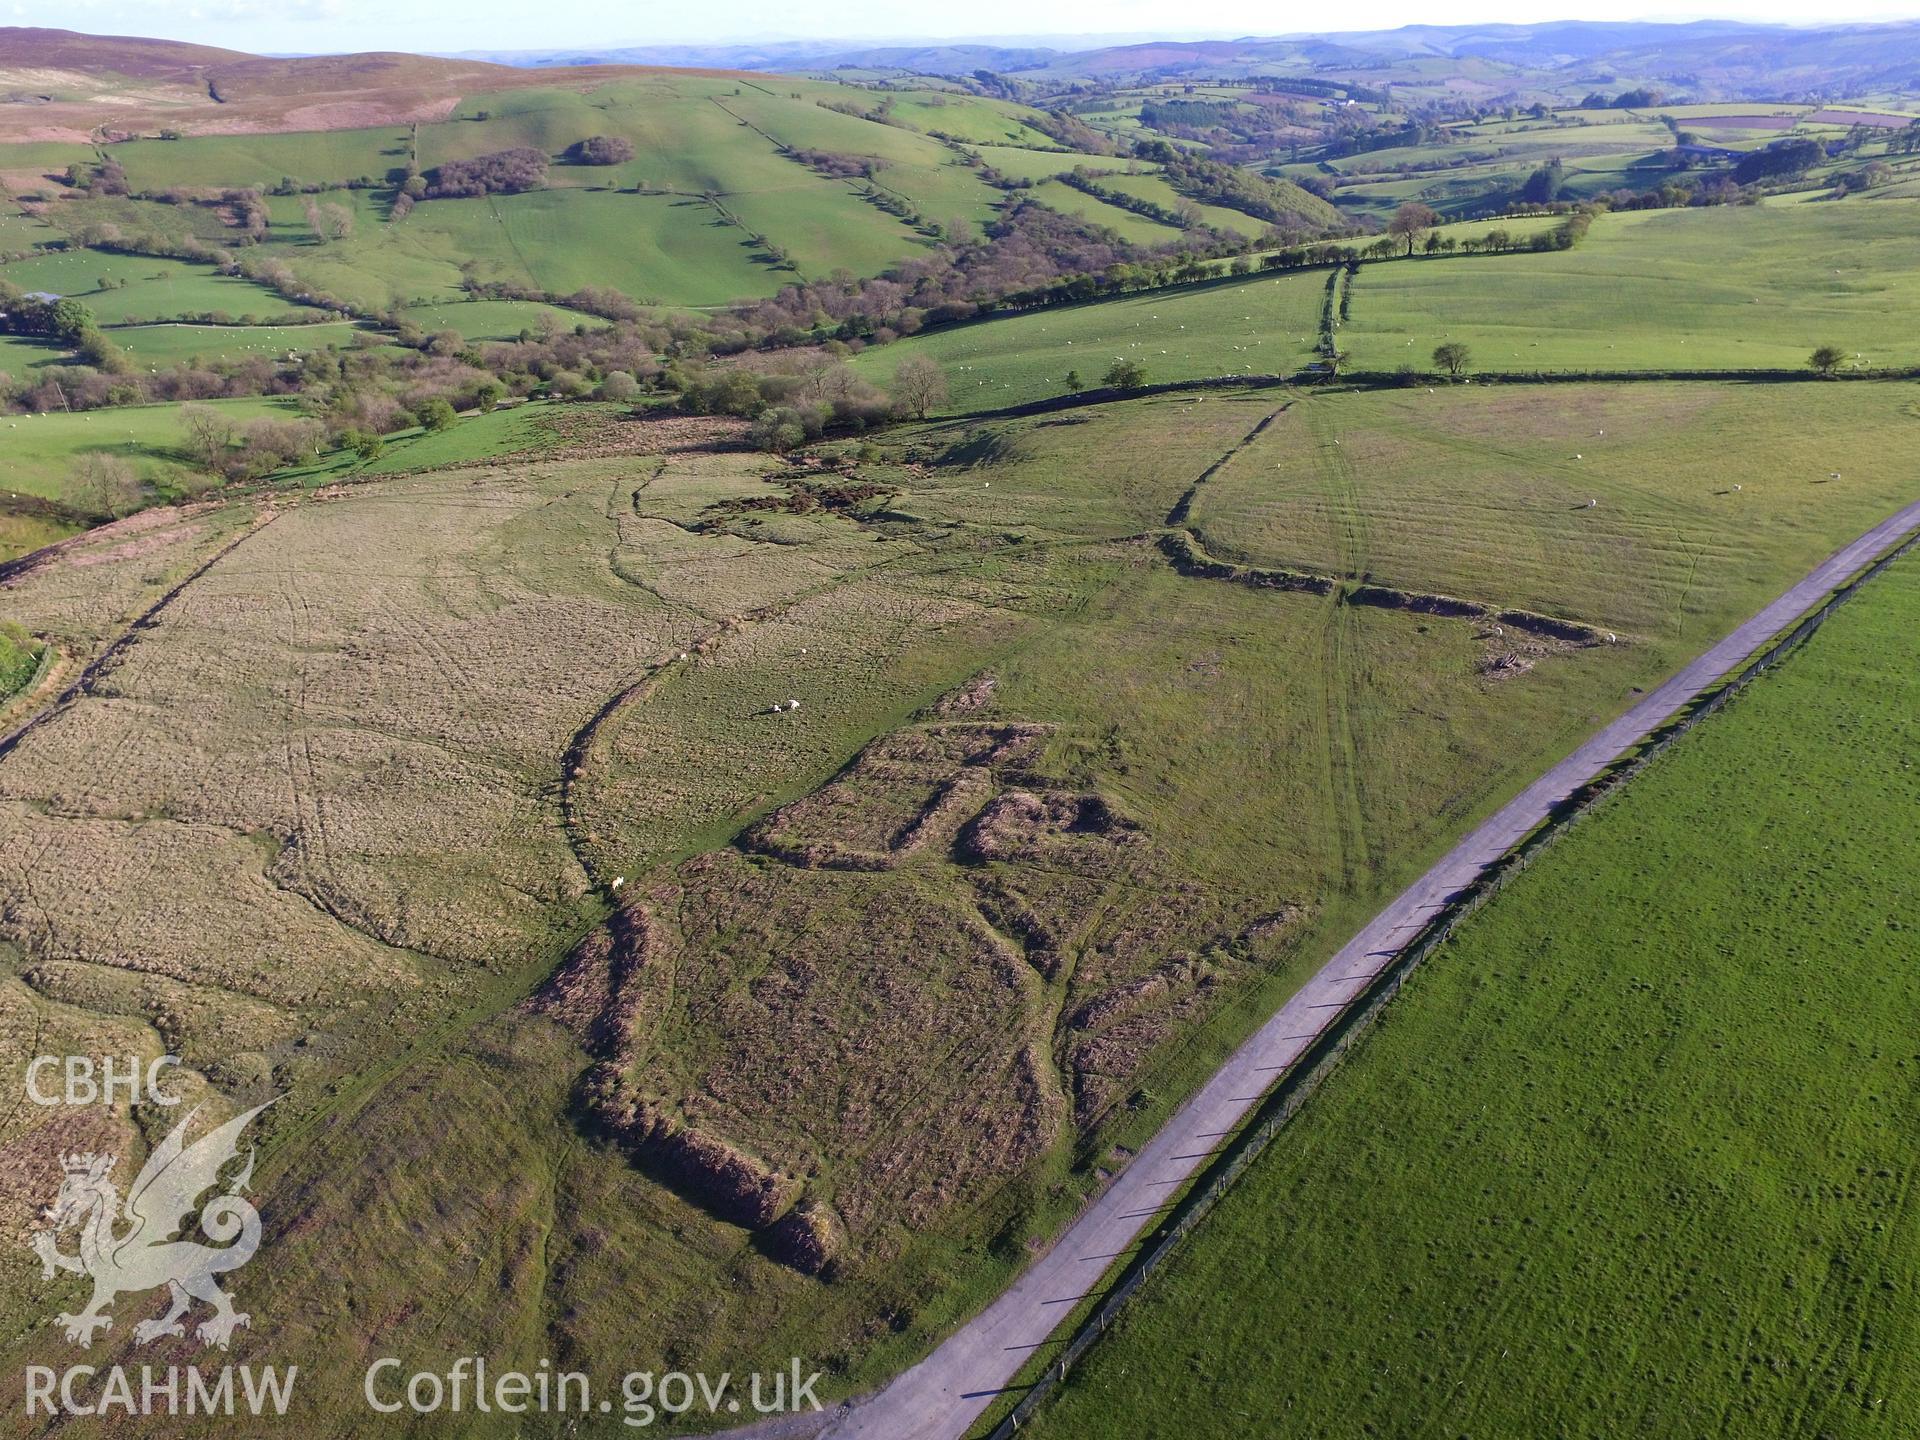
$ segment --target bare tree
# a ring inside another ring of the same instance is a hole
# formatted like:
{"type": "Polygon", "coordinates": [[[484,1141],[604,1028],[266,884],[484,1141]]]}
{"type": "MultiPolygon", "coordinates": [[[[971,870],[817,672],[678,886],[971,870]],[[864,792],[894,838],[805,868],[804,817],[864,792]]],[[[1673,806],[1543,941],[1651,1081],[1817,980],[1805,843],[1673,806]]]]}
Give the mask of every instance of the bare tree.
{"type": "Polygon", "coordinates": [[[130,511],[140,502],[140,484],[133,468],[126,460],[107,453],[94,451],[82,453],[75,465],[69,487],[74,504],[91,515],[112,518],[130,511]]]}
{"type": "Polygon", "coordinates": [[[316,238],[322,244],[347,238],[353,231],[354,219],[353,212],[347,207],[336,203],[320,204],[308,196],[304,208],[305,216],[316,238]]]}
{"type": "Polygon", "coordinates": [[[1408,201],[1399,206],[1387,227],[1388,234],[1406,242],[1406,254],[1412,256],[1417,241],[1441,222],[1441,216],[1434,209],[1418,201],[1408,201]]]}
{"type": "Polygon", "coordinates": [[[917,356],[903,361],[895,372],[892,391],[896,405],[902,410],[924,420],[932,408],[948,399],[948,382],[943,368],[929,357],[917,356]]]}
{"type": "Polygon", "coordinates": [[[185,444],[190,455],[210,472],[219,470],[222,460],[235,441],[233,423],[219,411],[210,406],[198,404],[186,404],[181,411],[181,419],[185,429],[185,444]]]}

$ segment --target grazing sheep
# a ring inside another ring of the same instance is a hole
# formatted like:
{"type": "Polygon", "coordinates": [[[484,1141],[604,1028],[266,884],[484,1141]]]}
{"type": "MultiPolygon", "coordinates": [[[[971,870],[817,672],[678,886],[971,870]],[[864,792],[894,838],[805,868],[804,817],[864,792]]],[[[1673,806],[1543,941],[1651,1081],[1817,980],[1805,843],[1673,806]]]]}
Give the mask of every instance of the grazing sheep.
{"type": "Polygon", "coordinates": [[[1597,498],[1590,498],[1585,508],[1597,508],[1598,503],[1597,498]]]}
{"type": "Polygon", "coordinates": [[[788,712],[797,711],[801,708],[801,702],[797,699],[790,699],[787,705],[788,712]]]}
{"type": "Polygon", "coordinates": [[[611,891],[617,891],[624,885],[624,877],[617,876],[612,881],[609,887],[611,891]]]}

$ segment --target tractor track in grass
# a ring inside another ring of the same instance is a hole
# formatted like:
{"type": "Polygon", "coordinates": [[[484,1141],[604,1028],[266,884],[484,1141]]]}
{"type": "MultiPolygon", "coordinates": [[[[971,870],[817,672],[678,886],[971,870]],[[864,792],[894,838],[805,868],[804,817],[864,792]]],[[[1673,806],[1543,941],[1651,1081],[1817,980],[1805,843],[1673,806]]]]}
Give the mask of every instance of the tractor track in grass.
{"type": "Polygon", "coordinates": [[[1214,1160],[1274,1087],[1424,929],[1491,866],[1641,742],[1684,713],[1696,698],[1750,661],[1790,627],[1883,555],[1920,537],[1920,501],[1916,501],[1824,559],[1793,585],[1592,735],[1494,812],[1380,911],[1247,1040],[1170,1119],[1109,1186],[999,1298],[952,1333],[932,1354],[872,1395],[824,1415],[794,1416],[728,1433],[737,1440],[777,1440],[819,1435],[850,1440],[963,1440],[996,1402],[1027,1387],[1015,1383],[1058,1326],[1103,1289],[1118,1263],[1135,1254],[1144,1234],[1172,1213],[1174,1198],[1214,1160]]]}

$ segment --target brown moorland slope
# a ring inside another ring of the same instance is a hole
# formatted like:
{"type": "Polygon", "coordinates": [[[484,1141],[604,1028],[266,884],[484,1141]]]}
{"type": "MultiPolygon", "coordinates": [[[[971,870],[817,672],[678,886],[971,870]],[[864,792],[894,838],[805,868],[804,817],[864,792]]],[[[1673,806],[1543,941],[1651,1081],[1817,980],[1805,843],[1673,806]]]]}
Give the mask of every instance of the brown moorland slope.
{"type": "Polygon", "coordinates": [[[463,96],[512,88],[598,84],[625,75],[657,73],[657,68],[607,66],[526,70],[483,62],[384,52],[277,58],[169,41],[21,27],[0,27],[0,141],[85,141],[128,137],[165,129],[185,134],[237,134],[324,130],[444,118],[463,96]]]}

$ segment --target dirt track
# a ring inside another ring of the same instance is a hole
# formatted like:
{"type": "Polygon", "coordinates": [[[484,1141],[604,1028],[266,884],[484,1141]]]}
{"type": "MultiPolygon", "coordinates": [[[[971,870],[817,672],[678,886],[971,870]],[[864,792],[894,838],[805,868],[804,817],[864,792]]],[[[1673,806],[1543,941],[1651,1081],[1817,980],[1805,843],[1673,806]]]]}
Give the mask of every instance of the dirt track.
{"type": "Polygon", "coordinates": [[[1008,1291],[921,1362],[868,1400],[838,1414],[818,1433],[853,1440],[959,1440],[1109,1268],[1162,1214],[1167,1203],[1257,1105],[1269,1087],[1446,902],[1610,763],[1679,713],[1691,699],[1761,650],[1773,638],[1884,552],[1920,531],[1920,502],[1916,502],[1826,559],[1798,583],[1595,734],[1494,814],[1381,911],[1230,1058],[1058,1240],[1008,1291]]]}

